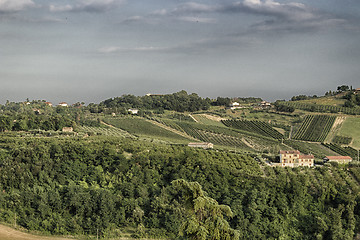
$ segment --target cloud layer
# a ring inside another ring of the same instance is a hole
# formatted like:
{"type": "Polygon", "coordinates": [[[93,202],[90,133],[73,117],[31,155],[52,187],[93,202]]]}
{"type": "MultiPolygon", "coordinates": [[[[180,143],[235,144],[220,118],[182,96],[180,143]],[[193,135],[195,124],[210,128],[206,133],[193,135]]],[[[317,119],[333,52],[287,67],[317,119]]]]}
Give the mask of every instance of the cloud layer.
{"type": "Polygon", "coordinates": [[[96,13],[109,11],[110,10],[122,3],[123,3],[123,0],[78,0],[76,4],[58,5],[50,4],[49,8],[51,12],[91,12],[96,13]]]}
{"type": "Polygon", "coordinates": [[[234,2],[230,4],[209,5],[192,2],[183,3],[172,9],[162,9],[154,12],[153,15],[161,16],[174,17],[179,20],[204,19],[202,22],[211,23],[217,22],[214,18],[203,18],[199,15],[206,14],[216,13],[225,14],[246,14],[263,17],[267,18],[267,19],[252,25],[251,30],[263,31],[267,30],[282,31],[303,31],[338,26],[346,23],[347,21],[334,15],[316,10],[298,2],[282,3],[271,0],[244,0],[239,2],[234,2]]]}
{"type": "Polygon", "coordinates": [[[10,12],[15,12],[23,10],[29,7],[31,7],[35,5],[33,1],[31,0],[0,0],[0,13],[3,12],[3,13],[10,12]]]}

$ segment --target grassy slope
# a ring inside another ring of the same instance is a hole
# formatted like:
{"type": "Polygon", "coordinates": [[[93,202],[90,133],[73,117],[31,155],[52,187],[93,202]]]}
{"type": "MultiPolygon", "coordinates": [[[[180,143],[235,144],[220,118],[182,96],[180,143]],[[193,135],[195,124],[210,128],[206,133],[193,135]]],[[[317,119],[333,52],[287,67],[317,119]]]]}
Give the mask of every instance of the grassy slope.
{"type": "Polygon", "coordinates": [[[124,130],[132,134],[142,137],[148,137],[176,143],[188,143],[189,140],[179,135],[157,126],[149,122],[142,118],[134,117],[124,117],[120,118],[108,118],[103,121],[107,123],[124,130]]]}
{"type": "Polygon", "coordinates": [[[297,102],[302,103],[314,104],[325,105],[339,106],[343,106],[345,102],[345,99],[342,99],[338,97],[330,96],[328,97],[323,97],[306,100],[297,101],[297,102]]]}
{"type": "Polygon", "coordinates": [[[355,148],[360,149],[360,117],[347,117],[347,118],[340,128],[337,133],[337,135],[351,137],[353,138],[353,142],[352,142],[351,146],[355,148]]]}

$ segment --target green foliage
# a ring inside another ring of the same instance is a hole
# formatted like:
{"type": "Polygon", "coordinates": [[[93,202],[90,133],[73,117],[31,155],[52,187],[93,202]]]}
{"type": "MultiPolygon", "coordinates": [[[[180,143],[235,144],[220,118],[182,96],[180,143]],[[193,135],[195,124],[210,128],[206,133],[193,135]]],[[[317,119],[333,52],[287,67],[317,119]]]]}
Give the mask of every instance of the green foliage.
{"type": "Polygon", "coordinates": [[[225,236],[227,232],[215,231],[229,228],[237,230],[239,239],[352,239],[360,229],[360,202],[359,193],[360,169],[359,165],[339,166],[326,166],[319,168],[299,168],[293,169],[262,166],[249,155],[212,150],[204,150],[172,145],[163,145],[117,137],[67,138],[18,138],[3,132],[0,137],[0,220],[13,225],[15,213],[17,217],[17,224],[28,229],[55,234],[75,234],[96,235],[98,230],[101,238],[110,237],[121,229],[129,228],[134,229],[134,236],[159,237],[174,239],[178,238],[178,230],[182,227],[184,235],[197,232],[199,237],[205,238],[210,235],[220,237],[225,236]],[[185,179],[189,183],[197,181],[200,185],[190,184],[190,191],[185,191],[187,183],[181,182],[182,190],[175,190],[170,183],[178,179],[185,179]],[[184,211],[182,199],[192,203],[191,207],[184,211]]]}
{"type": "Polygon", "coordinates": [[[229,239],[239,240],[239,234],[237,230],[232,229],[224,217],[232,217],[233,214],[229,206],[223,205],[219,205],[217,201],[207,196],[206,192],[203,191],[201,185],[197,182],[188,182],[182,179],[171,182],[176,191],[180,192],[182,196],[185,209],[185,219],[180,228],[179,235],[187,238],[185,239],[203,240],[210,239],[215,240],[229,239]]]}
{"type": "Polygon", "coordinates": [[[154,95],[137,97],[133,95],[124,95],[120,97],[112,98],[106,100],[101,102],[99,106],[104,106],[107,108],[115,109],[123,107],[128,108],[132,107],[137,108],[150,109],[157,110],[161,109],[178,111],[179,112],[189,111],[191,112],[201,110],[207,110],[210,105],[210,99],[204,99],[200,97],[195,93],[189,94],[189,96],[185,90],[179,92],[171,94],[161,95],[154,95]]]}

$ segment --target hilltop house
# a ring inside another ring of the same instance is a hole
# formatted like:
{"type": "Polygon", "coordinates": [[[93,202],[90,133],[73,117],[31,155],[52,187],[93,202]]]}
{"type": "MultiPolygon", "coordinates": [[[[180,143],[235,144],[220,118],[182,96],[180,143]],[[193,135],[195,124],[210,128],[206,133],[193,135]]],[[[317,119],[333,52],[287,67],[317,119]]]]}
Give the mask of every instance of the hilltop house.
{"type": "Polygon", "coordinates": [[[51,102],[45,102],[45,104],[51,107],[53,106],[51,102]]]}
{"type": "Polygon", "coordinates": [[[271,103],[266,101],[262,101],[260,104],[261,107],[264,108],[270,108],[271,107],[271,103]]]}
{"type": "Polygon", "coordinates": [[[190,147],[194,147],[206,149],[213,148],[213,144],[208,142],[192,142],[187,145],[190,147]]]}
{"type": "Polygon", "coordinates": [[[352,158],[349,156],[326,156],[324,159],[325,162],[336,162],[340,164],[346,164],[352,161],[352,158]]]}
{"type": "Polygon", "coordinates": [[[66,107],[68,107],[68,104],[65,102],[61,102],[57,105],[59,106],[66,107]]]}
{"type": "Polygon", "coordinates": [[[303,166],[310,167],[314,166],[314,156],[312,155],[301,155],[300,151],[296,150],[293,150],[289,151],[280,151],[280,162],[279,166],[286,167],[299,167],[303,166]]]}
{"type": "Polygon", "coordinates": [[[238,102],[234,102],[229,105],[230,109],[233,109],[231,110],[242,108],[238,102]]]}
{"type": "Polygon", "coordinates": [[[137,114],[138,114],[139,109],[138,111],[138,109],[134,109],[130,108],[129,110],[128,108],[128,112],[134,115],[137,114]]]}

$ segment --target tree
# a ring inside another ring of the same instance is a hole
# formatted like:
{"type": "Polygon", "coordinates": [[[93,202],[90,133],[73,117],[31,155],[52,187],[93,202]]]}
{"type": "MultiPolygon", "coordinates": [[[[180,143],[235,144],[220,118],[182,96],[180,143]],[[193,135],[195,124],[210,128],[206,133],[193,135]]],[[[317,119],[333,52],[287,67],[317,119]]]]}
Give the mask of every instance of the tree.
{"type": "Polygon", "coordinates": [[[349,86],[345,85],[340,85],[342,86],[338,86],[337,89],[339,92],[343,92],[348,91],[350,90],[349,86]]]}
{"type": "Polygon", "coordinates": [[[231,239],[239,239],[239,232],[231,228],[228,222],[224,219],[224,215],[231,218],[233,214],[229,206],[223,205],[219,205],[217,201],[207,196],[198,182],[188,182],[182,179],[172,181],[174,188],[182,193],[185,213],[185,219],[180,228],[179,235],[194,240],[205,240],[210,239],[214,240],[231,239]]]}

